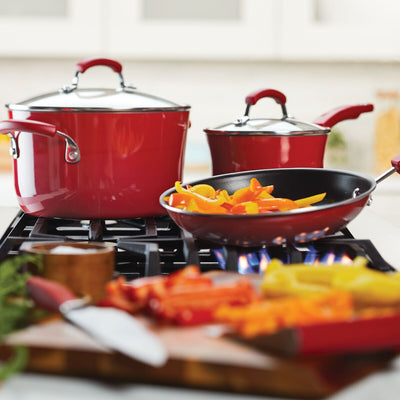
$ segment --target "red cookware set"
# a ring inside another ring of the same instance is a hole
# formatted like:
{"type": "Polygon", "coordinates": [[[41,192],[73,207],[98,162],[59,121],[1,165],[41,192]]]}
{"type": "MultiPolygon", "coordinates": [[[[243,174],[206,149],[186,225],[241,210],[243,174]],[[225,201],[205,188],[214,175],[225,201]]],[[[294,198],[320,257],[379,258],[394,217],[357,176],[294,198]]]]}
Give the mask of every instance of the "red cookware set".
{"type": "MultiPolygon", "coordinates": [[[[26,213],[37,216],[79,219],[114,219],[169,214],[177,224],[198,237],[215,242],[245,246],[312,240],[340,230],[362,210],[377,182],[371,178],[360,174],[323,169],[323,160],[327,138],[331,128],[340,121],[357,118],[360,114],[374,110],[372,104],[364,104],[340,107],[323,114],[312,122],[303,122],[293,118],[287,112],[285,95],[277,90],[265,89],[252,93],[245,98],[246,108],[243,116],[230,123],[211,129],[205,129],[211,155],[213,177],[192,183],[205,183],[231,191],[247,186],[251,177],[255,177],[264,185],[275,185],[276,195],[293,199],[327,191],[327,195],[321,205],[305,209],[261,215],[218,215],[192,213],[172,208],[162,198],[173,192],[174,183],[182,179],[190,107],[141,92],[125,83],[120,62],[108,59],[99,58],[78,62],[72,83],[53,93],[43,95],[18,103],[7,105],[10,120],[0,121],[0,133],[10,135],[15,189],[21,209],[26,213]],[[95,66],[107,66],[118,75],[118,89],[78,88],[80,74],[95,66]],[[282,118],[250,118],[250,109],[262,98],[272,98],[282,109],[282,118]]],[[[399,160],[393,159],[393,170],[399,171],[399,160]]]]}

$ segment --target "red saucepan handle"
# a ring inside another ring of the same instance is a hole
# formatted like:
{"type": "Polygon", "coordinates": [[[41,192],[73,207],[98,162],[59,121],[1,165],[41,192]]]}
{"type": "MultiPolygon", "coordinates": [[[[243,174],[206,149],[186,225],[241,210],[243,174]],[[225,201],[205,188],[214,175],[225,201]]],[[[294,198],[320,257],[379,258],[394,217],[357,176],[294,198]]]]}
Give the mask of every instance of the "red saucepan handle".
{"type": "Polygon", "coordinates": [[[61,305],[65,302],[70,300],[74,300],[77,298],[73,292],[67,287],[57,282],[53,281],[41,277],[33,276],[28,279],[27,288],[33,301],[39,306],[51,311],[58,311],[61,305]]]}
{"type": "Polygon", "coordinates": [[[277,90],[273,89],[262,89],[251,93],[245,97],[246,106],[245,117],[249,116],[250,107],[256,104],[260,99],[265,98],[270,98],[274,99],[277,104],[281,105],[283,115],[283,119],[287,117],[286,105],[286,96],[281,92],[277,90]]]}
{"type": "Polygon", "coordinates": [[[246,104],[255,105],[260,99],[268,97],[273,99],[280,105],[286,104],[286,96],[281,92],[277,90],[273,89],[262,89],[251,93],[247,95],[245,100],[246,104]]]}
{"type": "Polygon", "coordinates": [[[34,133],[45,136],[53,137],[57,134],[57,129],[55,125],[50,124],[36,121],[24,120],[4,120],[0,122],[0,134],[8,134],[15,131],[18,131],[34,133]]]}
{"type": "Polygon", "coordinates": [[[96,66],[105,66],[110,67],[113,71],[117,73],[121,73],[122,71],[122,65],[117,61],[111,59],[105,58],[94,58],[92,59],[84,60],[77,63],[76,68],[77,72],[82,73],[83,73],[89,68],[96,66]]]}
{"type": "Polygon", "coordinates": [[[323,114],[316,118],[313,122],[319,126],[331,128],[338,123],[345,120],[354,119],[359,118],[360,114],[373,111],[374,107],[372,104],[360,104],[358,105],[344,106],[338,107],[327,112],[323,114]]]}

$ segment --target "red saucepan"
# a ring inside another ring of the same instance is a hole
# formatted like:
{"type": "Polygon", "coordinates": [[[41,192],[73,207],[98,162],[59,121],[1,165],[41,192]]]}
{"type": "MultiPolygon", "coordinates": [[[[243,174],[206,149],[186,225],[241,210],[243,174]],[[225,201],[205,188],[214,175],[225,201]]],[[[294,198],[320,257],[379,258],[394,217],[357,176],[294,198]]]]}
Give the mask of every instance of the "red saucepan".
{"type": "Polygon", "coordinates": [[[326,196],[322,202],[310,207],[283,212],[276,212],[265,214],[241,215],[228,215],[204,214],[184,211],[170,206],[163,199],[174,192],[174,188],[168,190],[161,195],[160,202],[174,221],[182,228],[191,233],[198,238],[217,243],[242,246],[279,245],[288,242],[308,242],[338,232],[357,216],[366,204],[377,183],[396,171],[400,174],[400,155],[392,160],[392,168],[375,180],[366,175],[344,171],[319,168],[307,168],[277,169],[249,171],[216,176],[190,183],[192,185],[203,183],[218,188],[225,189],[231,194],[238,189],[248,186],[251,178],[255,177],[263,186],[274,185],[273,195],[294,200],[325,192],[326,196]]]}
{"type": "Polygon", "coordinates": [[[316,118],[313,123],[299,121],[289,116],[286,109],[286,95],[274,89],[264,89],[250,94],[246,98],[246,108],[244,116],[231,123],[223,125],[213,129],[205,129],[212,160],[212,175],[258,169],[302,167],[322,168],[326,143],[330,128],[341,121],[357,118],[360,114],[373,111],[373,104],[364,104],[338,107],[316,118]],[[263,98],[272,98],[282,107],[282,118],[278,119],[260,118],[249,119],[250,108],[263,98]]]}
{"type": "Polygon", "coordinates": [[[122,74],[122,65],[116,61],[107,59],[93,59],[77,63],[76,73],[71,86],[66,86],[56,92],[37,97],[17,104],[8,104],[10,120],[0,122],[0,134],[9,134],[11,139],[15,188],[19,204],[25,213],[43,217],[86,218],[123,218],[163,214],[163,210],[158,201],[159,194],[182,178],[184,155],[189,118],[189,106],[184,106],[150,95],[142,93],[125,83],[122,74]],[[118,75],[120,86],[116,89],[78,89],[78,75],[95,66],[107,66],[118,75]]]}

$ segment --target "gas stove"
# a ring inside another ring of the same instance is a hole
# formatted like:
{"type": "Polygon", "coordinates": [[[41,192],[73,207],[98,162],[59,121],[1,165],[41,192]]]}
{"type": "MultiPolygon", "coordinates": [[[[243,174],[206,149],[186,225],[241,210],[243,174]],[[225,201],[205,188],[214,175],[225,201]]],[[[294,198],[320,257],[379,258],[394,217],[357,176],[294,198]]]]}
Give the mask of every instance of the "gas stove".
{"type": "Polygon", "coordinates": [[[19,211],[1,239],[0,246],[0,260],[20,253],[24,242],[63,241],[100,241],[112,243],[116,248],[116,262],[115,273],[124,276],[128,281],[143,276],[151,276],[170,273],[192,264],[198,265],[203,272],[214,270],[224,270],[247,274],[251,273],[262,274],[271,258],[277,258],[284,263],[330,264],[334,262],[351,263],[356,256],[363,256],[368,259],[370,268],[387,272],[394,271],[393,267],[384,259],[370,240],[354,238],[351,232],[346,229],[332,236],[306,243],[256,248],[245,248],[233,246],[225,246],[200,240],[180,228],[167,216],[162,216],[114,220],[82,220],[34,217],[19,211]]]}

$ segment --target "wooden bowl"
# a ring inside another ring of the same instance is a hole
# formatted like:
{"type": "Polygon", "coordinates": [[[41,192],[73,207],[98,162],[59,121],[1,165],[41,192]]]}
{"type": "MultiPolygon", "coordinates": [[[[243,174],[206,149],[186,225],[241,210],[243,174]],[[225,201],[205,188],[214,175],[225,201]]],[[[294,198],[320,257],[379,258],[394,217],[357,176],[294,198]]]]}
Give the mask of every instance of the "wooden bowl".
{"type": "Polygon", "coordinates": [[[95,302],[104,296],[104,289],[106,282],[112,279],[115,265],[115,249],[113,245],[108,243],[66,242],[24,242],[21,246],[20,250],[27,253],[41,254],[43,262],[43,270],[36,272],[43,277],[62,283],[74,291],[77,296],[90,296],[93,302],[95,302]]]}

